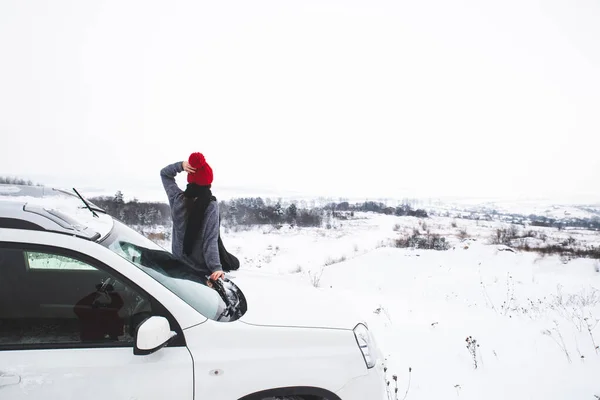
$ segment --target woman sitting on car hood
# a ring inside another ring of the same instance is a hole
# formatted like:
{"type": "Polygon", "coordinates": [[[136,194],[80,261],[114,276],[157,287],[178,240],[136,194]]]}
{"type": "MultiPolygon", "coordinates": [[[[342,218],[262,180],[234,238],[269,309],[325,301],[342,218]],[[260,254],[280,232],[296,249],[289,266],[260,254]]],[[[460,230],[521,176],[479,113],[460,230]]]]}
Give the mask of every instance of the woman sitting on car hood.
{"type": "Polygon", "coordinates": [[[212,194],[211,187],[213,180],[213,172],[202,153],[195,152],[190,155],[188,161],[178,162],[164,167],[161,171],[161,179],[169,200],[173,222],[172,243],[172,252],[174,256],[181,259],[192,267],[203,276],[210,275],[210,280],[216,280],[224,276],[224,274],[220,260],[218,243],[219,235],[219,215],[218,204],[212,194]],[[180,189],[175,180],[176,174],[186,171],[188,183],[185,192],[180,189]]]}

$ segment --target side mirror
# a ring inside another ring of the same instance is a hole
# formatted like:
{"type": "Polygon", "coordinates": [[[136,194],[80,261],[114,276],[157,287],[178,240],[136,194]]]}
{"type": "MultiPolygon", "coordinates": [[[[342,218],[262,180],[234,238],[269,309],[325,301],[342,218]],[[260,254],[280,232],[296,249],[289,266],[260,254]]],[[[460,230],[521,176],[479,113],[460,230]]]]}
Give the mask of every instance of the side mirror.
{"type": "Polygon", "coordinates": [[[135,338],[134,355],[147,355],[155,352],[168,344],[176,335],[176,333],[170,330],[170,324],[166,318],[159,316],[153,316],[143,321],[138,327],[135,338]]]}

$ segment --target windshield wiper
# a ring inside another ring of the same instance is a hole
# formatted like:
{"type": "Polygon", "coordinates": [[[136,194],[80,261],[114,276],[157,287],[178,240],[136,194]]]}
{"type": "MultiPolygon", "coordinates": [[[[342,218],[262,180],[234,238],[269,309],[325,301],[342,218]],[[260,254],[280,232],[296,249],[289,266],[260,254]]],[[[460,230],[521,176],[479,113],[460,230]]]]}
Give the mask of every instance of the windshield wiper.
{"type": "MultiPolygon", "coordinates": [[[[58,188],[53,188],[51,189],[58,192],[73,197],[80,197],[70,192],[67,190],[62,189],[58,188]]],[[[106,213],[107,212],[103,209],[92,203],[91,204],[88,200],[88,204],[92,210],[97,211],[104,213],[106,213]]]]}
{"type": "Polygon", "coordinates": [[[74,187],[73,190],[85,205],[92,213],[94,217],[99,218],[98,214],[94,211],[86,201],[79,193],[74,187]]]}

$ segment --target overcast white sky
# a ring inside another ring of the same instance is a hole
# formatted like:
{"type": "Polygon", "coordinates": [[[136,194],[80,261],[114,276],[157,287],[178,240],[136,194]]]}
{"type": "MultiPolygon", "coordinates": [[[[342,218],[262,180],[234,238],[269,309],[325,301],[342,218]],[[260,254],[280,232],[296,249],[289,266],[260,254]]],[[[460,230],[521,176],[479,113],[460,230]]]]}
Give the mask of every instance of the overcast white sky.
{"type": "Polygon", "coordinates": [[[0,1],[0,175],[19,175],[55,184],[120,188],[126,192],[160,189],[159,168],[187,157],[192,150],[204,152],[215,173],[215,189],[247,188],[272,193],[296,192],[341,196],[495,196],[600,198],[600,4],[597,0],[409,1],[130,1],[36,1],[6,0],[0,1]]]}

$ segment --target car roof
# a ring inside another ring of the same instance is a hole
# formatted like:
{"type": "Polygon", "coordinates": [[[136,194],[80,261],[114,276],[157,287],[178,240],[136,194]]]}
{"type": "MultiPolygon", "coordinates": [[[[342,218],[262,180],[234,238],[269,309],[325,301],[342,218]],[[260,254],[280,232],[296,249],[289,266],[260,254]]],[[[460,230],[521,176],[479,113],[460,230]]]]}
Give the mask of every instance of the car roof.
{"type": "Polygon", "coordinates": [[[94,212],[90,211],[82,200],[72,191],[46,187],[35,187],[15,185],[0,184],[0,228],[38,230],[78,236],[90,240],[100,240],[109,234],[113,225],[113,219],[100,208],[86,200],[94,212]]]}

